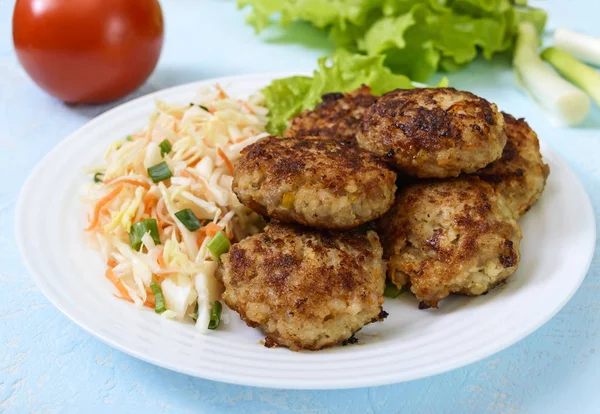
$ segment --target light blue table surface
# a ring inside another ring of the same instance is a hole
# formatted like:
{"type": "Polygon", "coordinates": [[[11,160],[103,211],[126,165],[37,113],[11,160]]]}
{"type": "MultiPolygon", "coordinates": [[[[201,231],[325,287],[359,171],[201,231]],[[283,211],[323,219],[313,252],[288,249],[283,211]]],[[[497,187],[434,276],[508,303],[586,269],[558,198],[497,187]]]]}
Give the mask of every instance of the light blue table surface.
{"type": "MultiPolygon", "coordinates": [[[[139,361],[111,348],[84,332],[53,307],[37,289],[21,262],[14,242],[13,221],[18,193],[30,170],[55,144],[90,119],[115,105],[88,107],[68,107],[44,94],[29,80],[18,64],[12,48],[11,28],[12,0],[0,0],[0,230],[0,412],[21,413],[166,412],[170,413],[275,412],[312,413],[600,413],[600,260],[597,253],[590,271],[581,288],[563,310],[539,330],[513,346],[478,363],[434,377],[396,385],[341,391],[283,391],[228,385],[182,375],[139,361]]],[[[287,34],[274,29],[257,38],[231,0],[163,0],[166,29],[166,42],[159,65],[149,81],[134,96],[170,86],[211,77],[269,71],[310,70],[327,50],[320,35],[305,26],[294,26],[295,35],[305,38],[303,44],[294,43],[287,34]]],[[[582,128],[554,129],[535,106],[516,89],[506,60],[492,63],[479,61],[463,72],[449,76],[453,86],[472,90],[498,102],[501,108],[520,116],[525,116],[542,138],[562,154],[583,181],[597,212],[600,205],[600,111],[596,110],[582,128]]],[[[568,26],[600,36],[598,1],[540,1],[551,15],[551,27],[568,26]]]]}

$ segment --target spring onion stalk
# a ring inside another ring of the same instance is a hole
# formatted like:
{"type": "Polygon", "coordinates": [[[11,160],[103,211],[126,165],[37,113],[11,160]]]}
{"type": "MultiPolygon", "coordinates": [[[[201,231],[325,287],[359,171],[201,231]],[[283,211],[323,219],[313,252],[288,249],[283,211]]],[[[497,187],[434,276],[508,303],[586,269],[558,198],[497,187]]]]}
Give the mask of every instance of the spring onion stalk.
{"type": "Polygon", "coordinates": [[[160,240],[157,221],[156,219],[147,219],[134,224],[132,226],[129,234],[130,244],[132,248],[137,251],[141,249],[142,243],[142,239],[145,234],[149,232],[155,244],[160,244],[160,240]]]}
{"type": "Polygon", "coordinates": [[[554,47],[546,48],[542,53],[542,58],[552,65],[555,69],[567,79],[582,89],[590,95],[599,106],[600,104],[600,74],[593,68],[579,61],[567,52],[554,47]]]}
{"type": "Polygon", "coordinates": [[[129,135],[126,137],[126,141],[130,142],[132,141],[132,137],[133,136],[129,135]]]}
{"type": "Polygon", "coordinates": [[[155,311],[158,315],[166,311],[165,303],[164,298],[162,291],[162,290],[159,285],[154,282],[150,284],[150,287],[154,295],[155,301],[155,311]]]}
{"type": "Polygon", "coordinates": [[[554,34],[554,46],[567,52],[577,59],[595,66],[600,66],[600,38],[587,35],[563,28],[558,28],[554,34]]]}
{"type": "Polygon", "coordinates": [[[517,3],[513,8],[517,22],[529,22],[533,24],[536,29],[538,34],[542,34],[546,25],[547,18],[547,14],[544,10],[536,8],[531,7],[524,4],[519,5],[517,3]]]}
{"type": "Polygon", "coordinates": [[[195,231],[201,228],[202,224],[200,221],[192,211],[192,210],[188,208],[175,213],[176,218],[190,231],[195,231]]]}
{"type": "Polygon", "coordinates": [[[220,302],[221,301],[215,301],[211,310],[210,320],[208,325],[208,329],[213,330],[217,329],[219,327],[221,318],[222,306],[220,302]]]}
{"type": "Polygon", "coordinates": [[[219,231],[207,245],[207,248],[211,254],[213,258],[217,261],[219,261],[221,255],[229,251],[230,246],[230,242],[222,231],[219,231]]]}
{"type": "Polygon", "coordinates": [[[404,288],[400,289],[393,283],[388,281],[387,283],[386,281],[386,286],[383,295],[386,297],[390,298],[394,298],[398,297],[401,293],[403,293],[405,289],[404,288]]]}
{"type": "Polygon", "coordinates": [[[168,166],[164,161],[160,163],[155,165],[147,169],[148,174],[154,183],[157,183],[168,179],[172,177],[172,173],[168,166]]]}
{"type": "Polygon", "coordinates": [[[103,183],[104,173],[98,172],[94,174],[93,179],[95,183],[103,183]]]}
{"type": "Polygon", "coordinates": [[[521,86],[540,106],[560,124],[573,126],[581,123],[588,115],[590,108],[590,100],[586,94],[561,77],[555,72],[540,58],[538,51],[539,41],[535,27],[530,23],[520,23],[519,28],[519,34],[517,39],[513,63],[515,73],[517,81],[521,86]]]}
{"type": "Polygon", "coordinates": [[[161,152],[161,156],[165,156],[163,155],[168,154],[172,151],[172,146],[169,140],[166,139],[159,144],[159,145],[161,152]]]}

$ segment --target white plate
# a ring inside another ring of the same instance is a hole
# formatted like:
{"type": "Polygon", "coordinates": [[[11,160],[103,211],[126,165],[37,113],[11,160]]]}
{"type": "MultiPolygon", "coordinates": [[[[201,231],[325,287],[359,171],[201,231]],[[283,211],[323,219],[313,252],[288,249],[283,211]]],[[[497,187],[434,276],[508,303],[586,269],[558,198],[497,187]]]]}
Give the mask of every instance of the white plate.
{"type": "Polygon", "coordinates": [[[172,88],[131,101],[96,118],[62,142],[39,163],[24,186],[17,206],[16,240],[27,267],[42,291],[56,307],[85,330],[119,350],[157,365],[202,378],[247,385],[281,388],[326,389],[381,385],[429,376],[468,364],[488,356],[518,341],[538,328],[562,308],[581,283],[590,265],[595,241],[595,222],[590,202],[582,186],[572,171],[558,155],[543,144],[542,150],[551,169],[547,187],[541,199],[523,219],[522,263],[506,284],[487,295],[475,298],[455,297],[443,301],[440,310],[417,310],[417,301],[408,294],[385,303],[384,308],[390,315],[384,322],[370,325],[358,334],[359,344],[319,351],[295,353],[285,349],[267,349],[259,343],[263,337],[259,331],[245,326],[234,313],[228,310],[232,323],[203,337],[190,325],[164,319],[150,310],[139,311],[131,305],[113,297],[113,287],[104,277],[105,266],[98,253],[84,243],[85,214],[78,198],[90,177],[83,174],[83,168],[99,160],[107,145],[145,125],[156,98],[183,103],[188,103],[199,87],[219,82],[235,96],[244,97],[268,83],[278,75],[256,75],[211,80],[172,88]]]}

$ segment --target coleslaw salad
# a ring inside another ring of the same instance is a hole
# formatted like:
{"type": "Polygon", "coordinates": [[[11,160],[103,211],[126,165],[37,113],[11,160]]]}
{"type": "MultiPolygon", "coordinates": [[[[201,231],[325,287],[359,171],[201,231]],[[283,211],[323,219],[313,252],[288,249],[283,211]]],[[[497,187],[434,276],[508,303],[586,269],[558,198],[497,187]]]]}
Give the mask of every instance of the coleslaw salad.
{"type": "Polygon", "coordinates": [[[235,161],[243,148],[268,135],[265,131],[268,110],[263,105],[263,96],[256,95],[244,100],[231,98],[218,84],[212,88],[200,90],[192,102],[186,105],[158,101],[146,127],[134,134],[111,144],[104,155],[105,164],[87,170],[95,176],[83,201],[90,206],[89,225],[85,230],[94,244],[102,253],[107,265],[106,276],[119,292],[114,296],[141,306],[151,307],[163,316],[180,320],[193,319],[199,331],[205,332],[216,325],[211,318],[220,307],[215,305],[221,293],[216,273],[220,254],[227,250],[229,244],[261,231],[264,224],[259,216],[240,203],[231,189],[235,161]]]}

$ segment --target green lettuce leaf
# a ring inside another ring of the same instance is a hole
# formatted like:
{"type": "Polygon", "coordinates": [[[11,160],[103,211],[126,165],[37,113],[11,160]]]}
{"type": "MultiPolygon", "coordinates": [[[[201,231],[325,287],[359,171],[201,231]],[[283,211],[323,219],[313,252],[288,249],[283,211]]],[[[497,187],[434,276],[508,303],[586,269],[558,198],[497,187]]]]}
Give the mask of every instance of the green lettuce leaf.
{"type": "Polygon", "coordinates": [[[527,7],[524,0],[316,0],[237,0],[240,7],[250,7],[248,21],[260,31],[270,24],[277,23],[284,26],[295,20],[306,21],[327,32],[339,47],[373,56],[384,55],[385,63],[396,72],[404,74],[418,81],[425,81],[438,70],[458,70],[473,60],[481,52],[485,58],[491,59],[496,53],[512,49],[519,22],[530,21],[540,30],[545,26],[546,14],[541,10],[527,7]]]}
{"type": "Polygon", "coordinates": [[[287,125],[287,120],[299,113],[304,109],[304,103],[302,97],[306,96],[311,88],[313,79],[305,76],[294,76],[272,81],[270,85],[261,90],[264,97],[266,105],[269,109],[269,121],[266,128],[272,135],[280,135],[285,129],[287,125]]]}
{"type": "Polygon", "coordinates": [[[321,100],[322,95],[331,92],[349,92],[358,88],[363,84],[370,86],[375,94],[379,95],[394,89],[400,88],[409,89],[414,87],[410,79],[406,76],[394,74],[384,64],[385,56],[369,56],[354,54],[341,49],[330,58],[326,57],[319,59],[318,69],[314,71],[313,77],[297,76],[275,80],[261,91],[265,99],[265,103],[270,112],[267,131],[274,135],[281,135],[285,129],[289,119],[306,109],[313,109],[321,100]]]}

